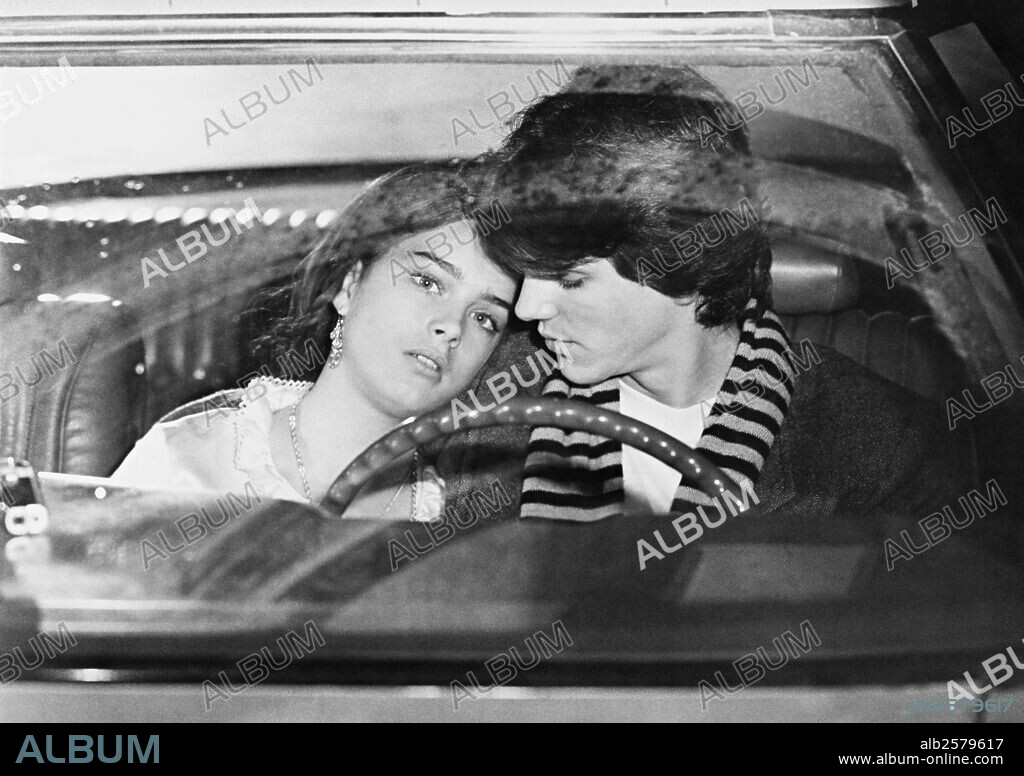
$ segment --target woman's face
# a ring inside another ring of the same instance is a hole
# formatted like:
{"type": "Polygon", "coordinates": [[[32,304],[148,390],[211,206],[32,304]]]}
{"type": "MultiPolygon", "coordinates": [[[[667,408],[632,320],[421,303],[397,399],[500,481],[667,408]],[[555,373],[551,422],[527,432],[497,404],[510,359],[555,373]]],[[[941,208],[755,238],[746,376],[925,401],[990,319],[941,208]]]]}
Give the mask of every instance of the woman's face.
{"type": "Polygon", "coordinates": [[[403,238],[368,268],[358,265],[345,280],[342,291],[333,299],[336,309],[344,316],[342,369],[361,393],[384,413],[401,419],[437,408],[463,392],[497,346],[509,320],[518,283],[493,264],[484,252],[471,222],[461,221],[403,238]]]}

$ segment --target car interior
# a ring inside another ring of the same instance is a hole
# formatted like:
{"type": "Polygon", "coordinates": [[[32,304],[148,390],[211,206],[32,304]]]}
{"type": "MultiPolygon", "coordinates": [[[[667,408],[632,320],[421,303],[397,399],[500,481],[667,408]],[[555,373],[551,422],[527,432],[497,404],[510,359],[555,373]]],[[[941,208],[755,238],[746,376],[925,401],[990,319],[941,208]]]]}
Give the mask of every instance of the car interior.
{"type": "MultiPolygon", "coordinates": [[[[968,654],[982,660],[1021,618],[1005,606],[1019,587],[1022,545],[1016,505],[921,559],[901,578],[885,569],[882,543],[894,526],[915,526],[919,516],[884,516],[877,521],[735,520],[679,562],[636,572],[636,538],[664,524],[664,515],[578,526],[555,521],[505,521],[464,533],[396,570],[390,562],[394,541],[432,542],[423,525],[367,519],[319,520],[314,508],[288,501],[263,504],[219,534],[143,570],[138,543],[213,495],[118,490],[103,481],[154,423],[188,402],[244,384],[263,369],[251,344],[266,322],[265,293],[281,286],[344,209],[372,180],[407,163],[469,157],[495,149],[508,130],[507,115],[483,129],[478,119],[527,74],[598,63],[691,65],[720,86],[731,100],[811,61],[818,77],[748,122],[773,253],[772,301],[800,357],[802,342],[828,346],[928,401],[944,417],[951,397],[986,397],[985,379],[1024,356],[1024,276],[1015,247],[1024,244],[1013,222],[929,264],[919,240],[996,196],[945,137],[941,119],[964,104],[933,53],[916,49],[902,23],[866,11],[635,19],[624,33],[613,16],[540,34],[522,19],[412,17],[394,41],[371,14],[332,29],[330,19],[272,20],[274,45],[192,42],[184,55],[158,42],[123,54],[104,49],[105,22],[86,21],[77,81],[4,124],[0,286],[0,451],[43,472],[83,477],[46,480],[54,511],[65,510],[39,560],[0,557],[0,635],[10,641],[64,618],[91,640],[56,678],[78,681],[200,681],[215,666],[295,622],[316,616],[330,644],[282,676],[313,686],[442,686],[516,635],[563,617],[584,647],[518,676],[523,687],[692,687],[712,669],[806,617],[831,629],[827,648],[766,681],[805,687],[938,682],[968,654]],[[204,136],[202,119],[239,109],[239,97],[289,67],[305,69],[313,56],[323,80],[224,137],[204,136]],[[208,250],[183,266],[177,240],[201,231],[208,250]],[[472,117],[479,132],[453,138],[454,119],[472,117]],[[893,280],[889,260],[928,267],[893,280]],[[47,153],[16,153],[45,136],[47,153]],[[143,279],[146,259],[169,270],[143,279]]],[[[997,478],[1014,505],[1021,492],[1018,431],[1024,416],[1024,395],[1019,390],[947,435],[972,488],[997,478]]],[[[486,380],[539,348],[527,326],[505,337],[470,389],[486,394],[486,380]]],[[[0,75],[0,89],[52,59],[53,49],[23,47],[0,75]]],[[[172,24],[153,35],[177,35],[172,24]]]]}
{"type": "MultiPolygon", "coordinates": [[[[6,340],[16,350],[3,360],[16,366],[19,354],[33,354],[57,341],[53,331],[73,333],[73,353],[84,353],[72,369],[27,386],[3,406],[4,447],[37,463],[39,469],[106,477],[151,424],[178,406],[222,389],[237,387],[258,370],[249,347],[253,334],[251,313],[261,290],[287,276],[349,199],[388,166],[240,171],[190,176],[190,193],[180,192],[180,174],[145,178],[146,204],[107,198],[118,181],[100,181],[90,194],[104,204],[89,201],[90,187],[82,183],[51,186],[46,203],[15,211],[24,214],[11,229],[28,245],[2,245],[3,314],[13,328],[26,319],[49,323],[26,332],[35,338],[6,340]],[[201,260],[218,268],[205,279],[200,265],[187,286],[172,276],[150,280],[160,293],[137,294],[139,303],[112,304],[120,277],[136,279],[139,257],[172,251],[187,212],[191,227],[226,219],[228,211],[203,206],[204,201],[232,194],[237,181],[272,219],[241,233],[201,260]],[[84,301],[46,291],[73,287],[83,276],[108,292],[84,301]],[[303,191],[301,181],[311,176],[316,184],[303,191]],[[100,254],[90,249],[97,239],[106,247],[100,254]]],[[[938,403],[970,386],[973,369],[942,329],[920,287],[889,290],[878,257],[869,257],[873,244],[836,245],[829,237],[779,222],[772,224],[774,305],[795,344],[806,339],[833,347],[876,373],[938,403]]],[[[822,157],[806,158],[811,139],[820,137],[820,123],[769,117],[763,125],[790,146],[772,145],[766,186],[795,187],[831,173],[830,192],[838,212],[863,192],[842,182],[880,187],[872,193],[896,202],[915,193],[870,180],[874,169],[890,177],[902,164],[894,150],[849,132],[822,157]]],[[[474,387],[479,390],[487,376],[509,366],[529,343],[525,332],[504,343],[474,387]]],[[[972,462],[978,454],[970,440],[965,447],[972,462]]],[[[914,185],[908,171],[901,184],[914,185]]],[[[875,224],[883,236],[886,224],[875,224]]]]}

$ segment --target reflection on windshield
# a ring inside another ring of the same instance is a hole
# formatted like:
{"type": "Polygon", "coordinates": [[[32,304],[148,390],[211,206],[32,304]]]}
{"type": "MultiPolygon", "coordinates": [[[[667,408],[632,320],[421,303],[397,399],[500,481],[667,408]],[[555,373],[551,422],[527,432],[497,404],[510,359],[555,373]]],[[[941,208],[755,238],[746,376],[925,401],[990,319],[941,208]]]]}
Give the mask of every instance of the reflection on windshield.
{"type": "MultiPolygon", "coordinates": [[[[96,174],[78,169],[3,193],[0,308],[5,335],[0,372],[3,453],[41,473],[37,488],[4,487],[5,516],[45,502],[47,526],[7,540],[0,583],[4,606],[18,602],[10,643],[37,645],[57,624],[75,637],[45,659],[83,667],[117,668],[102,638],[127,637],[131,661],[197,650],[206,710],[261,682],[318,670],[334,682],[418,655],[440,663],[426,679],[397,673],[380,681],[428,681],[452,687],[455,709],[497,685],[548,680],[584,666],[612,684],[617,660],[673,667],[662,681],[702,687],[702,710],[744,686],[807,681],[802,667],[827,664],[847,682],[873,657],[876,681],[940,681],[963,674],[1023,629],[1005,612],[1020,581],[1019,474],[1013,434],[1021,415],[1020,316],[994,267],[986,239],[1014,226],[997,197],[962,202],[915,129],[915,121],[869,52],[845,67],[782,47],[752,66],[588,61],[470,65],[335,64],[305,59],[307,81],[297,66],[239,73],[199,101],[207,151],[201,163],[184,141],[155,152],[150,165],[96,174]],[[287,145],[258,161],[269,136],[287,145]],[[375,73],[396,90],[364,88],[375,73]],[[925,655],[935,662],[909,667],[904,656],[925,655]],[[287,91],[293,72],[307,88],[287,91]]],[[[108,77],[77,66],[59,94],[76,101],[108,77]]],[[[57,93],[18,116],[19,132],[69,108],[57,93]]]]}

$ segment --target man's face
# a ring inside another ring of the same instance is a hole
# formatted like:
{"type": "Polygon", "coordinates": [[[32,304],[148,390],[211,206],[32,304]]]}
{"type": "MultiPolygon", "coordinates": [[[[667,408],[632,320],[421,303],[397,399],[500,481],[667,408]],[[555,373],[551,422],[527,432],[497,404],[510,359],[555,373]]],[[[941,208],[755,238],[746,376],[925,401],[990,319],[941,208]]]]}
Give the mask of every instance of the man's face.
{"type": "Polygon", "coordinates": [[[610,260],[602,259],[576,268],[560,280],[525,278],[515,309],[521,320],[535,321],[550,350],[559,356],[559,365],[564,377],[575,383],[585,385],[595,384],[611,377],[643,372],[656,366],[678,348],[681,326],[684,333],[691,328],[695,337],[700,327],[693,321],[692,305],[679,302],[619,275],[610,260]]]}

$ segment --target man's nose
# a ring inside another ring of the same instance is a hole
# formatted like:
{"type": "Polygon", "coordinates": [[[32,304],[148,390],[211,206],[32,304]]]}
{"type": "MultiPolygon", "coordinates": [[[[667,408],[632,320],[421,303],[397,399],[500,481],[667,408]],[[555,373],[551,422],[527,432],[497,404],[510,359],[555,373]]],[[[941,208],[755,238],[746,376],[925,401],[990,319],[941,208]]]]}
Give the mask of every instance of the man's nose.
{"type": "Polygon", "coordinates": [[[552,298],[553,292],[557,285],[555,281],[550,281],[533,278],[526,278],[522,285],[515,309],[516,315],[523,321],[544,321],[554,317],[557,312],[557,307],[552,298]]]}

